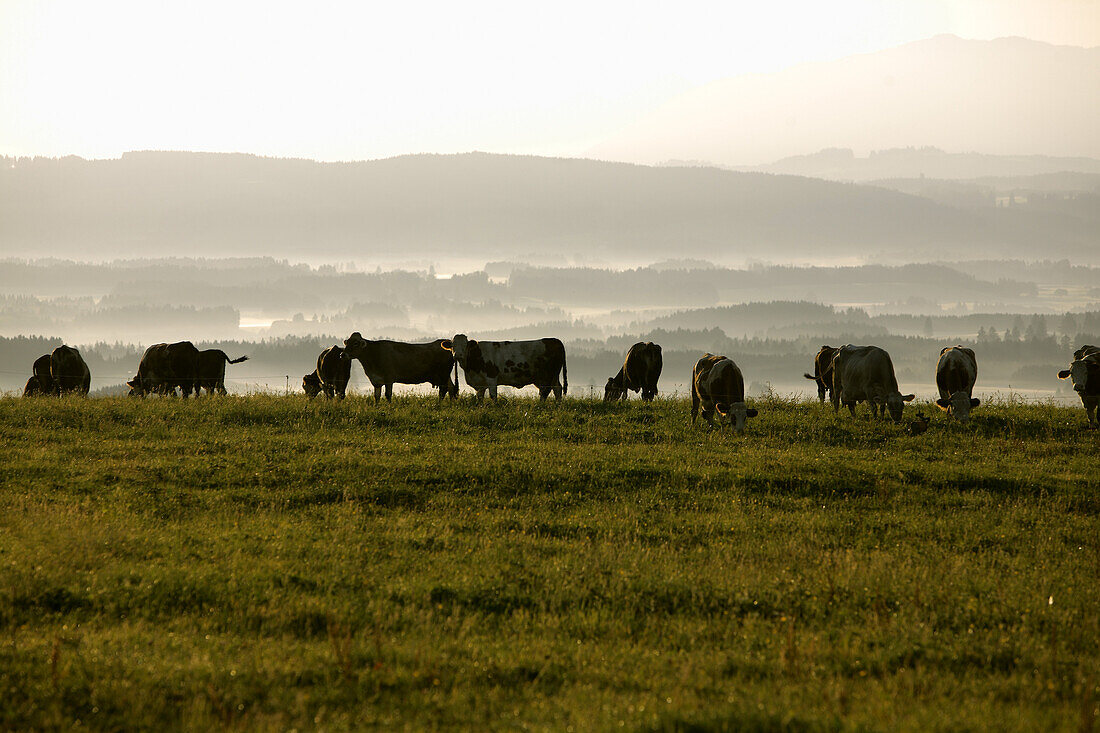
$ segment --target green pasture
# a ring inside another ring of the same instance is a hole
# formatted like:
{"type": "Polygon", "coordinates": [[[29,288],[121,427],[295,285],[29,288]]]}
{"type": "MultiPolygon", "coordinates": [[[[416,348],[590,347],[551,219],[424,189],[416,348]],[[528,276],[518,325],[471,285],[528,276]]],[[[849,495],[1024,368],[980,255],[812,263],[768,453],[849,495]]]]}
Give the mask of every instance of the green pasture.
{"type": "Polygon", "coordinates": [[[1100,688],[1100,434],[1088,431],[1081,407],[984,403],[969,426],[953,425],[930,404],[906,407],[906,421],[922,409],[934,422],[923,436],[891,423],[809,402],[766,399],[742,436],[690,426],[686,399],[608,405],[581,398],[546,404],[516,398],[479,405],[410,397],[377,406],[363,397],[336,403],[298,397],[234,396],[202,399],[0,399],[0,729],[440,729],[836,731],[841,730],[1097,730],[1100,688]]]}

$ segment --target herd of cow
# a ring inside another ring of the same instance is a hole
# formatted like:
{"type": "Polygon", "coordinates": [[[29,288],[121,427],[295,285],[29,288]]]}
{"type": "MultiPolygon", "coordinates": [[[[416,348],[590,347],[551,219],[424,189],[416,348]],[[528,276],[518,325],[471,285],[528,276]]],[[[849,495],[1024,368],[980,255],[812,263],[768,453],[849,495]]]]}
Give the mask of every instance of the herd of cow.
{"type": "MultiPolygon", "coordinates": [[[[358,360],[374,389],[375,401],[392,399],[393,384],[432,384],[440,398],[458,396],[458,367],[480,402],[487,391],[495,401],[499,386],[522,387],[534,385],[544,401],[552,391],[559,401],[568,388],[565,347],[556,337],[524,341],[475,341],[462,334],[421,344],[364,339],[359,332],[320,353],[315,370],[303,377],[303,388],[309,396],[345,397],[353,360],[358,360]]],[[[803,376],[816,382],[821,403],[828,395],[835,410],[845,404],[854,416],[857,403],[868,401],[874,414],[900,422],[905,403],[914,400],[914,394],[901,395],[889,354],[879,347],[846,345],[839,348],[823,346],[814,359],[814,373],[803,376]]],[[[246,361],[247,355],[233,360],[219,349],[199,350],[190,342],[152,345],[144,352],[135,377],[127,383],[133,396],[175,395],[178,388],[184,397],[202,392],[225,394],[225,365],[246,361]]],[[[745,405],[743,373],[731,359],[707,353],[693,366],[691,423],[700,415],[712,428],[716,422],[739,432],[758,411],[745,405]]],[[[972,396],[978,365],[973,349],[955,346],[942,348],[936,368],[937,405],[963,423],[981,402],[972,396]]],[[[23,395],[89,394],[91,372],[76,348],[62,346],[36,360],[23,395]]],[[[630,348],[619,372],[606,381],[604,401],[625,399],[629,389],[646,401],[654,399],[663,364],[660,345],[641,341],[630,348]]],[[[1100,398],[1100,347],[1086,345],[1074,352],[1070,368],[1057,373],[1060,379],[1070,379],[1086,410],[1090,428],[1099,428],[1096,413],[1100,398]]]]}

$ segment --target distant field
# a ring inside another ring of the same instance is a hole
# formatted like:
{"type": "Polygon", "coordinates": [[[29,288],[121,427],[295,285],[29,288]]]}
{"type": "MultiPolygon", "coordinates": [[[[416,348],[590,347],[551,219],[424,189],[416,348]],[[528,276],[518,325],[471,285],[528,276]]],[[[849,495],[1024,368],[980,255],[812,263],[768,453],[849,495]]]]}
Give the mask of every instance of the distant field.
{"type": "Polygon", "coordinates": [[[935,422],[923,436],[861,414],[855,419],[813,402],[757,401],[761,414],[741,437],[689,427],[685,400],[610,405],[573,398],[557,406],[519,398],[478,406],[410,396],[380,407],[360,397],[336,404],[299,397],[233,397],[199,400],[0,400],[0,729],[197,729],[522,728],[565,730],[1095,730],[1100,692],[1100,433],[1088,432],[1081,407],[1001,403],[981,406],[969,428],[950,424],[925,403],[935,422]]]}

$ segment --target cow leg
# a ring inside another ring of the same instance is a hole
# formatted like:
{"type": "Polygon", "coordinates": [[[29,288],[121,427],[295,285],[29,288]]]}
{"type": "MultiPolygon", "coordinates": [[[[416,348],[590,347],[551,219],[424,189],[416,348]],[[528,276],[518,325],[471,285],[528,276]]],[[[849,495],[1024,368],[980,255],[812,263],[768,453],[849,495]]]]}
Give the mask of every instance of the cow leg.
{"type": "Polygon", "coordinates": [[[483,387],[478,387],[480,388],[476,388],[476,401],[479,403],[483,401],[486,390],[487,389],[483,387]]]}
{"type": "Polygon", "coordinates": [[[495,402],[498,397],[498,387],[495,382],[489,385],[489,389],[490,399],[495,402]]]}
{"type": "MultiPolygon", "coordinates": [[[[546,401],[550,393],[551,389],[550,387],[539,387],[540,401],[546,401]]],[[[560,399],[560,393],[559,396],[560,399]]]]}
{"type": "Polygon", "coordinates": [[[691,424],[694,425],[698,415],[700,404],[700,399],[693,388],[692,393],[691,420],[691,424]]]}
{"type": "Polygon", "coordinates": [[[393,383],[385,383],[385,397],[388,402],[392,402],[393,383]]]}
{"type": "Polygon", "coordinates": [[[218,394],[223,395],[223,396],[227,394],[227,391],[224,385],[224,383],[219,383],[218,386],[218,394]]]}
{"type": "Polygon", "coordinates": [[[1089,429],[1097,429],[1099,426],[1096,416],[1097,406],[1097,402],[1092,402],[1094,403],[1085,405],[1086,413],[1089,424],[1089,429]]]}
{"type": "Polygon", "coordinates": [[[845,404],[848,408],[852,417],[855,417],[855,407],[856,403],[854,402],[849,402],[845,404]]]}
{"type": "Polygon", "coordinates": [[[819,383],[818,388],[819,401],[824,404],[826,396],[826,391],[825,387],[820,384],[819,383]]]}
{"type": "Polygon", "coordinates": [[[375,404],[379,403],[383,387],[382,385],[374,385],[374,400],[375,404]]]}
{"type": "Polygon", "coordinates": [[[556,401],[561,401],[563,397],[563,388],[560,386],[553,386],[552,390],[554,394],[556,401]]]}
{"type": "Polygon", "coordinates": [[[709,425],[710,429],[714,428],[713,416],[714,412],[713,408],[708,408],[704,407],[702,413],[702,417],[709,425]]]}

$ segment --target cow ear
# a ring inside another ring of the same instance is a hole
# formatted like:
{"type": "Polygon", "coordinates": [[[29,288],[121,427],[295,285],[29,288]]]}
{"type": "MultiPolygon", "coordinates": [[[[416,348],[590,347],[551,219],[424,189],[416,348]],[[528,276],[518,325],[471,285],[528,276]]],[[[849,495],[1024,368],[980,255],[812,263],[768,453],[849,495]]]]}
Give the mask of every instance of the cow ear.
{"type": "Polygon", "coordinates": [[[915,394],[908,394],[906,395],[902,395],[901,399],[905,402],[909,402],[915,399],[915,394]]]}
{"type": "Polygon", "coordinates": [[[940,356],[941,356],[951,349],[953,347],[948,346],[941,349],[940,356]]]}
{"type": "Polygon", "coordinates": [[[943,409],[948,409],[950,405],[950,401],[946,399],[941,398],[936,400],[936,405],[943,409]]]}
{"type": "Polygon", "coordinates": [[[754,408],[748,408],[746,411],[746,418],[753,418],[758,415],[758,411],[754,408]]]}
{"type": "Polygon", "coordinates": [[[451,351],[453,346],[452,341],[448,339],[449,340],[443,340],[441,344],[441,348],[445,350],[451,351]]]}
{"type": "Polygon", "coordinates": [[[1068,370],[1062,370],[1058,372],[1058,378],[1065,379],[1069,377],[1072,371],[1068,370]]]}
{"type": "Polygon", "coordinates": [[[137,380],[135,379],[136,380],[131,380],[127,382],[126,381],[127,387],[128,386],[135,389],[137,388],[137,380]]]}
{"type": "Polygon", "coordinates": [[[970,408],[974,408],[980,405],[980,399],[974,398],[973,397],[970,401],[970,408]]]}
{"type": "Polygon", "coordinates": [[[726,415],[729,411],[729,404],[719,402],[715,404],[716,411],[721,415],[726,415]]]}

